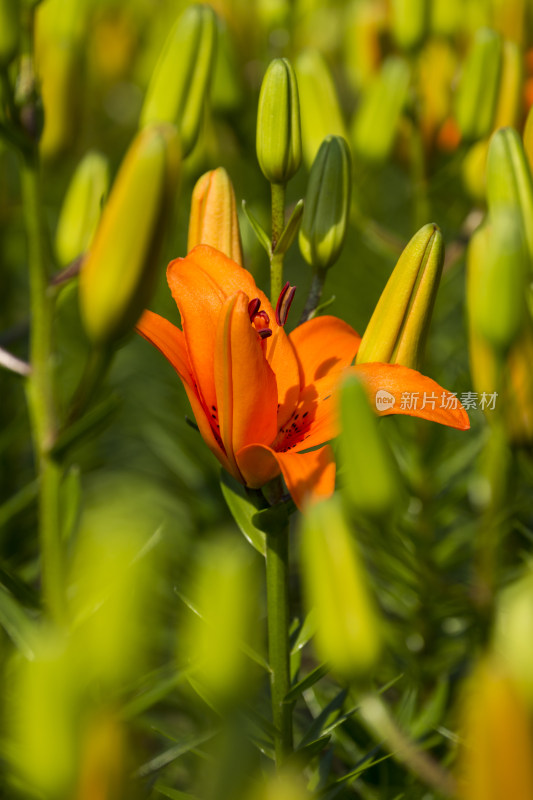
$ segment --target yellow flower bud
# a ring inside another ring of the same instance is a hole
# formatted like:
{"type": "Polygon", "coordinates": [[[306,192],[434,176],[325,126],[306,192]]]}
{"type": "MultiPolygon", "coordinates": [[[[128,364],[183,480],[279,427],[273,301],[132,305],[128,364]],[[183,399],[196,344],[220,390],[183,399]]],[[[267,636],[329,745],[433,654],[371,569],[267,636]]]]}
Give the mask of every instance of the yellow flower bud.
{"type": "Polygon", "coordinates": [[[358,91],[369,83],[372,77],[379,69],[381,58],[381,35],[386,23],[386,16],[384,7],[373,0],[355,0],[350,5],[347,17],[345,21],[344,60],[347,76],[354,89],[358,91]]]}
{"type": "Polygon", "coordinates": [[[156,122],[169,122],[178,126],[184,158],[190,153],[196,142],[200,129],[205,101],[207,97],[212,76],[217,30],[216,15],[210,6],[195,4],[187,8],[174,25],[168,37],[149,84],[140,118],[141,127],[156,122]]]}
{"type": "Polygon", "coordinates": [[[391,9],[391,25],[393,37],[400,48],[407,50],[413,49],[420,44],[423,39],[427,29],[429,13],[429,9],[428,0],[392,0],[391,9]]]}
{"type": "Polygon", "coordinates": [[[80,274],[80,298],[82,317],[89,338],[97,345],[104,345],[121,337],[133,326],[147,304],[158,261],[158,252],[168,211],[176,190],[179,172],[179,140],[175,127],[168,125],[153,125],[145,128],[136,137],[124,159],[105,208],[89,254],[80,274]]]}
{"type": "Polygon", "coordinates": [[[517,126],[521,113],[523,81],[523,57],[520,47],[514,42],[504,41],[502,52],[502,67],[500,85],[495,113],[494,129],[507,126],[517,126]]]}
{"type": "Polygon", "coordinates": [[[197,182],[194,188],[192,197],[187,246],[188,252],[201,243],[209,245],[217,249],[242,266],[243,262],[236,205],[235,194],[231,181],[225,169],[220,167],[204,174],[197,182]]]}
{"type": "Polygon", "coordinates": [[[96,230],[109,184],[109,167],[107,158],[97,151],[89,151],[79,164],[69,185],[61,210],[56,231],[56,251],[60,265],[65,266],[87,251],[96,230]]]}
{"type": "Polygon", "coordinates": [[[415,369],[420,367],[434,304],[440,280],[444,258],[444,245],[439,228],[433,222],[420,229],[406,246],[382,293],[363,337],[355,363],[384,362],[400,364],[415,369]]]}
{"type": "Polygon", "coordinates": [[[337,496],[310,507],[304,516],[301,540],[301,553],[304,585],[308,608],[314,609],[316,623],[315,646],[319,657],[328,663],[333,671],[345,679],[350,679],[372,669],[378,659],[381,648],[381,634],[380,623],[366,584],[366,576],[337,496]]]}
{"type": "Polygon", "coordinates": [[[494,634],[494,645],[495,649],[531,706],[533,702],[533,569],[530,563],[525,574],[518,580],[505,589],[499,601],[494,634]]]}
{"type": "Polygon", "coordinates": [[[355,149],[361,157],[374,161],[384,161],[388,156],[393,146],[398,129],[400,119],[407,97],[410,78],[410,70],[406,61],[398,57],[389,57],[384,63],[381,70],[364,91],[360,105],[356,112],[352,129],[352,141],[355,149]]]}
{"type": "Polygon", "coordinates": [[[347,139],[347,133],[336,89],[331,74],[324,58],[317,50],[305,50],[296,59],[295,68],[298,84],[301,120],[303,154],[308,167],[312,164],[323,140],[329,135],[337,135],[347,139]]]}
{"type": "Polygon", "coordinates": [[[463,698],[463,747],[460,760],[460,782],[459,797],[463,800],[530,800],[533,796],[533,740],[529,715],[523,699],[512,680],[501,665],[494,659],[485,658],[477,667],[470,679],[463,698]]]}
{"type": "Polygon", "coordinates": [[[502,46],[500,36],[489,28],[481,28],[476,33],[470,50],[465,61],[456,96],[455,107],[457,123],[464,139],[470,141],[475,141],[489,134],[493,126],[499,90],[502,58],[502,46]]]}
{"type": "Polygon", "coordinates": [[[530,170],[533,170],[533,104],[529,110],[524,128],[523,137],[523,144],[530,170]]]}
{"type": "Polygon", "coordinates": [[[297,171],[301,162],[301,141],[299,99],[296,77],[293,68],[288,60],[278,58],[271,62],[265,74],[261,88],[258,107],[256,142],[257,157],[261,170],[271,184],[285,184],[297,171]]]}
{"type": "Polygon", "coordinates": [[[0,68],[5,68],[12,60],[16,55],[18,51],[20,38],[20,29],[19,8],[17,0],[0,0],[0,68]]]}
{"type": "Polygon", "coordinates": [[[351,161],[348,146],[345,140],[339,136],[328,136],[322,143],[311,169],[299,237],[300,250],[306,261],[316,269],[325,269],[331,266],[338,258],[343,245],[349,220],[351,181],[351,161]]]}

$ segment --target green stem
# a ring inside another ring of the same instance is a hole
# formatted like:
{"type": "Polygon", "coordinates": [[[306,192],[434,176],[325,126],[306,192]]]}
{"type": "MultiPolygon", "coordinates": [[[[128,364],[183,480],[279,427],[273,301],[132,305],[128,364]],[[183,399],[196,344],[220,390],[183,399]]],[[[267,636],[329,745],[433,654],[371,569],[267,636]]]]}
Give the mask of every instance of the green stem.
{"type": "Polygon", "coordinates": [[[277,532],[267,535],[266,566],[268,630],[269,659],[271,670],[271,695],[273,722],[276,729],[275,748],[276,765],[278,769],[293,749],[292,724],[292,706],[284,701],[290,688],[289,595],[289,537],[287,527],[277,532]]]}
{"type": "Polygon", "coordinates": [[[59,491],[61,480],[61,466],[49,455],[57,432],[54,391],[52,351],[53,299],[48,289],[47,247],[39,181],[37,151],[22,159],[21,180],[28,245],[31,323],[30,342],[31,373],[28,378],[27,391],[39,479],[39,530],[42,565],[42,587],[45,604],[52,618],[61,620],[63,613],[63,569],[59,519],[59,491]]]}
{"type": "Polygon", "coordinates": [[[309,292],[303,312],[300,320],[300,324],[312,318],[320,302],[326,276],[326,270],[322,270],[318,269],[313,275],[311,286],[309,292]]]}
{"type": "Polygon", "coordinates": [[[275,249],[283,231],[285,226],[285,184],[271,184],[272,210],[272,237],[270,266],[271,286],[271,304],[275,307],[283,285],[283,254],[275,254],[275,249]]]}

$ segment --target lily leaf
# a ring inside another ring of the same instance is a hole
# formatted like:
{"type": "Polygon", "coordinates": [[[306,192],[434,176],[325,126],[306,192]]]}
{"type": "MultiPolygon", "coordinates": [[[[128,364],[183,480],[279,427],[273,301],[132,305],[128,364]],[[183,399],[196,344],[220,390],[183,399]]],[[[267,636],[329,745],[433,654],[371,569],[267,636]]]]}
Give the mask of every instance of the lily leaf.
{"type": "Polygon", "coordinates": [[[121,400],[118,395],[114,394],[88,411],[85,415],[78,419],[69,426],[60,432],[57,439],[52,448],[51,455],[55,458],[62,459],[71,448],[90,435],[94,435],[96,430],[103,429],[121,405],[121,400]]]}
{"type": "Polygon", "coordinates": [[[0,624],[4,629],[16,646],[25,657],[31,660],[35,657],[35,648],[36,630],[33,622],[24,609],[6,589],[0,585],[0,624]]]}
{"type": "Polygon", "coordinates": [[[155,791],[165,797],[170,798],[170,800],[200,800],[194,795],[193,795],[179,791],[167,786],[156,784],[155,788],[154,786],[155,791]]]}
{"type": "Polygon", "coordinates": [[[215,733],[213,730],[195,737],[191,737],[171,748],[165,751],[141,766],[134,774],[134,778],[143,778],[160,770],[183,755],[193,750],[213,737],[215,733]]]}
{"type": "Polygon", "coordinates": [[[252,228],[259,242],[265,250],[268,256],[271,257],[271,242],[268,235],[249,209],[245,200],[242,200],[242,207],[246,217],[252,228]]]}
{"type": "Polygon", "coordinates": [[[327,665],[323,664],[313,670],[304,678],[292,687],[285,697],[285,702],[293,702],[306,690],[311,687],[329,672],[327,665]]]}
{"type": "MultiPolygon", "coordinates": [[[[261,555],[266,556],[266,536],[264,530],[257,526],[255,518],[262,509],[259,504],[260,500],[255,504],[250,493],[237,481],[226,472],[222,470],[220,483],[223,496],[236,523],[245,537],[261,555]]],[[[264,519],[260,518],[261,524],[264,519]]]]}
{"type": "Polygon", "coordinates": [[[290,217],[274,249],[274,255],[285,255],[294,240],[300,226],[304,208],[304,202],[301,198],[296,204],[290,217]]]}
{"type": "Polygon", "coordinates": [[[302,749],[313,742],[321,738],[334,727],[336,723],[345,721],[346,715],[341,714],[342,707],[347,695],[347,691],[343,689],[327,704],[318,716],[314,719],[298,746],[298,750],[302,749]]]}

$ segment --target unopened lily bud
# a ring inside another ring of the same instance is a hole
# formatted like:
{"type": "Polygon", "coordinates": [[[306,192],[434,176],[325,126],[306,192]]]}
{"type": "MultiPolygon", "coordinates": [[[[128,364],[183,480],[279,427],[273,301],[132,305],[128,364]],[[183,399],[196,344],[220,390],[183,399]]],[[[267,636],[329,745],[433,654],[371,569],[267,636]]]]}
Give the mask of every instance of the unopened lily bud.
{"type": "Polygon", "coordinates": [[[487,28],[482,28],[476,32],[469,54],[466,58],[457,92],[455,107],[457,123],[464,139],[468,141],[474,141],[488,135],[492,129],[494,121],[499,90],[502,58],[502,45],[500,35],[487,28]]]}
{"type": "Polygon", "coordinates": [[[427,29],[429,13],[429,9],[428,0],[392,0],[391,9],[391,24],[393,36],[400,49],[411,50],[418,46],[422,41],[425,35],[427,29]]]}
{"type": "Polygon", "coordinates": [[[381,59],[381,34],[386,25],[386,16],[384,7],[371,0],[355,0],[350,6],[345,23],[344,60],[347,76],[354,89],[358,91],[368,83],[374,74],[378,71],[381,59]]]}
{"type": "Polygon", "coordinates": [[[398,129],[401,114],[406,103],[410,78],[410,71],[408,63],[400,57],[389,57],[384,63],[381,70],[364,91],[361,103],[356,113],[352,130],[352,141],[356,150],[363,158],[373,161],[384,161],[388,156],[393,146],[398,129]]]}
{"type": "Polygon", "coordinates": [[[337,260],[343,245],[349,219],[351,180],[351,161],[348,145],[341,136],[328,136],[322,143],[311,169],[299,237],[299,244],[302,254],[307,262],[316,269],[327,269],[337,260]]]}
{"type": "Polygon", "coordinates": [[[464,11],[464,6],[462,0],[432,0],[430,8],[430,27],[432,33],[442,36],[453,36],[460,28],[464,11]]]}
{"type": "Polygon", "coordinates": [[[177,126],[180,134],[183,156],[187,156],[195,145],[201,125],[204,106],[209,90],[213,68],[217,30],[216,15],[210,6],[195,4],[185,10],[170,32],[150,80],[140,118],[141,127],[156,122],[170,122],[177,126]]]}
{"type": "Polygon", "coordinates": [[[521,49],[515,42],[504,41],[502,52],[502,65],[500,85],[495,112],[494,129],[506,126],[514,126],[518,123],[521,112],[523,81],[523,57],[521,49]]]}
{"type": "Polygon", "coordinates": [[[533,170],[533,104],[528,111],[523,133],[523,144],[530,170],[533,170]]]}
{"type": "Polygon", "coordinates": [[[95,233],[100,217],[103,204],[108,191],[109,181],[109,166],[107,158],[97,151],[89,151],[79,164],[69,185],[61,210],[56,232],[56,251],[60,265],[65,266],[87,251],[95,233]]]}
{"type": "Polygon", "coordinates": [[[302,567],[305,593],[308,607],[314,610],[316,623],[315,646],[319,657],[330,665],[332,670],[344,679],[351,679],[372,669],[380,654],[382,636],[380,622],[366,583],[366,575],[338,498],[334,497],[310,507],[304,516],[301,543],[302,567]]]}
{"type": "Polygon", "coordinates": [[[415,369],[420,367],[444,260],[444,246],[441,232],[435,224],[431,223],[421,228],[412,238],[402,253],[380,297],[363,337],[356,359],[356,363],[375,362],[396,363],[415,369]]]}
{"type": "Polygon", "coordinates": [[[478,666],[471,677],[465,691],[462,710],[463,722],[462,740],[465,744],[460,755],[459,796],[462,800],[509,800],[529,800],[533,795],[533,739],[528,710],[522,696],[502,665],[496,659],[487,657],[478,666]]]}
{"type": "Polygon", "coordinates": [[[87,334],[95,345],[104,345],[119,339],[133,326],[148,302],[158,260],[158,253],[169,208],[176,191],[179,174],[179,138],[175,127],[166,124],[145,127],[136,137],[124,159],[105,208],[89,254],[80,274],[80,299],[82,316],[87,334]]]}
{"type": "Polygon", "coordinates": [[[516,210],[500,208],[490,215],[489,243],[487,256],[483,269],[483,278],[479,281],[476,295],[471,298],[472,303],[470,311],[474,329],[496,350],[506,351],[515,340],[523,324],[525,313],[525,298],[527,267],[527,259],[524,245],[521,221],[516,210]]]}
{"type": "Polygon", "coordinates": [[[0,0],[0,68],[5,68],[12,60],[16,55],[18,51],[20,38],[20,30],[19,7],[17,0],[0,0]]]}
{"type": "Polygon", "coordinates": [[[341,433],[338,440],[340,463],[343,468],[343,495],[349,507],[364,516],[383,517],[391,513],[397,504],[399,497],[399,477],[396,465],[379,428],[378,420],[369,403],[366,391],[361,381],[356,376],[349,376],[343,383],[340,402],[341,422],[341,433]]]}
{"type": "Polygon", "coordinates": [[[222,252],[242,267],[243,262],[235,195],[231,181],[225,169],[220,167],[204,174],[197,182],[194,188],[192,196],[188,235],[188,252],[200,244],[209,245],[222,252]]]}
{"type": "Polygon", "coordinates": [[[262,83],[259,100],[257,121],[256,144],[257,157],[261,170],[271,184],[285,184],[297,171],[301,162],[301,141],[299,99],[296,77],[292,66],[287,59],[279,58],[271,62],[266,72],[262,83]]]}
{"type": "Polygon", "coordinates": [[[525,575],[505,589],[499,601],[494,634],[494,646],[497,653],[505,663],[510,673],[523,693],[532,705],[533,701],[533,571],[530,564],[525,575]]]}
{"type": "Polygon", "coordinates": [[[508,127],[497,130],[491,138],[487,161],[487,202],[491,215],[502,207],[516,210],[522,220],[522,231],[529,257],[530,267],[533,268],[533,226],[531,222],[533,218],[533,181],[522,142],[519,135],[513,128],[508,127]]]}
{"type": "Polygon", "coordinates": [[[336,89],[328,67],[324,58],[317,50],[306,50],[299,55],[295,63],[300,105],[303,155],[308,167],[310,167],[324,138],[329,135],[338,135],[347,139],[347,133],[336,89]]]}

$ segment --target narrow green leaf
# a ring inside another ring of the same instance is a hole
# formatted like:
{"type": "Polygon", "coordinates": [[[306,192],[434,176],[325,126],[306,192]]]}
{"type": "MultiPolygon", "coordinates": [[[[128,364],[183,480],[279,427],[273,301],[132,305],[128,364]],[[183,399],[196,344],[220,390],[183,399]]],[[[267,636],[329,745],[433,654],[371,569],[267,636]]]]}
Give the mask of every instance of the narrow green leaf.
{"type": "Polygon", "coordinates": [[[16,646],[25,657],[31,660],[35,657],[35,642],[36,634],[34,623],[23,608],[7,590],[2,586],[0,586],[0,624],[4,629],[16,646]]]}
{"type": "Polygon", "coordinates": [[[0,564],[0,584],[24,607],[31,609],[39,610],[41,606],[40,598],[34,589],[26,583],[14,572],[4,564],[0,564]]]}
{"type": "Polygon", "coordinates": [[[103,428],[117,411],[121,404],[121,400],[116,394],[111,396],[93,408],[83,416],[67,428],[60,432],[51,452],[52,456],[56,458],[62,458],[70,449],[88,436],[94,436],[96,430],[103,428]]]}
{"type": "Polygon", "coordinates": [[[255,504],[243,485],[238,482],[225,471],[221,471],[221,490],[230,511],[237,525],[245,537],[261,555],[266,556],[266,539],[265,532],[255,525],[254,518],[261,509],[260,500],[255,504]]]}
{"type": "Polygon", "coordinates": [[[64,542],[69,542],[72,538],[78,523],[81,504],[81,475],[79,465],[72,465],[64,479],[61,489],[61,503],[62,513],[61,518],[62,538],[64,542]]]}
{"type": "Polygon", "coordinates": [[[245,200],[242,200],[242,207],[246,217],[252,228],[259,242],[265,250],[269,258],[271,254],[271,242],[268,235],[249,209],[245,200]]]}
{"type": "Polygon", "coordinates": [[[181,792],[172,788],[162,785],[156,784],[155,788],[154,786],[155,791],[171,800],[199,800],[197,796],[187,793],[181,792]]]}
{"type": "Polygon", "coordinates": [[[299,696],[306,690],[310,688],[329,672],[329,668],[324,664],[317,667],[313,670],[304,678],[294,685],[285,697],[285,702],[292,702],[298,699],[299,696]]]}
{"type": "Polygon", "coordinates": [[[316,630],[316,617],[315,610],[313,609],[308,612],[303,623],[299,629],[295,640],[292,644],[291,653],[301,650],[310,640],[313,636],[316,630]]]}
{"type": "Polygon", "coordinates": [[[301,198],[296,204],[290,217],[276,244],[274,251],[274,255],[285,255],[295,238],[300,226],[304,208],[304,202],[301,198]]]}
{"type": "Polygon", "coordinates": [[[35,480],[25,486],[16,493],[0,506],[0,528],[7,524],[14,516],[25,509],[37,498],[38,492],[38,481],[35,480]]]}
{"type": "Polygon", "coordinates": [[[437,728],[442,719],[449,693],[449,684],[446,677],[442,677],[437,683],[436,687],[420,712],[415,718],[410,726],[409,733],[413,739],[418,739],[437,728]]]}
{"type": "Polygon", "coordinates": [[[193,750],[213,737],[215,733],[213,730],[195,737],[191,737],[183,741],[174,747],[170,748],[144,764],[134,773],[133,778],[143,778],[160,770],[180,757],[193,750]]]}
{"type": "Polygon", "coordinates": [[[340,716],[342,707],[347,695],[347,691],[343,689],[335,695],[335,697],[328,703],[317,717],[313,721],[307,730],[299,744],[298,749],[303,748],[324,736],[327,731],[331,730],[331,726],[340,718],[344,722],[345,715],[340,716]]]}

